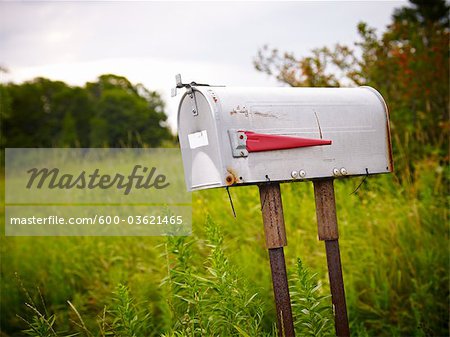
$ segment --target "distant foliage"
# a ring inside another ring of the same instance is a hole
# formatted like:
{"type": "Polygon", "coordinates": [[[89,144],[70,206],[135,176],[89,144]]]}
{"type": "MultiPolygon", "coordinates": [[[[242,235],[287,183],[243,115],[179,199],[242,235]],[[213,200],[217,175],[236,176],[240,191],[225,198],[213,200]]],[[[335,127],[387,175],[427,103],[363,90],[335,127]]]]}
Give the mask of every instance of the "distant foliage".
{"type": "Polygon", "coordinates": [[[173,138],[166,123],[167,117],[164,112],[164,103],[158,93],[148,90],[141,84],[133,85],[124,77],[109,74],[100,76],[96,82],[88,83],[83,87],[74,87],[60,81],[53,81],[43,78],[39,78],[20,84],[9,83],[0,86],[0,115],[2,127],[0,142],[1,147],[139,147],[148,146],[155,147],[173,138]]]}
{"type": "Polygon", "coordinates": [[[397,169],[414,169],[414,162],[426,156],[437,156],[448,164],[449,112],[449,7],[444,0],[411,0],[411,7],[403,7],[395,10],[391,23],[381,35],[364,23],[358,25],[360,41],[356,42],[354,47],[338,44],[331,48],[325,47],[314,49],[309,56],[297,57],[291,53],[282,53],[266,46],[259,51],[254,63],[257,70],[272,75],[282,82],[295,87],[310,86],[314,87],[329,86],[335,87],[368,85],[377,88],[385,98],[389,107],[397,169]]]}

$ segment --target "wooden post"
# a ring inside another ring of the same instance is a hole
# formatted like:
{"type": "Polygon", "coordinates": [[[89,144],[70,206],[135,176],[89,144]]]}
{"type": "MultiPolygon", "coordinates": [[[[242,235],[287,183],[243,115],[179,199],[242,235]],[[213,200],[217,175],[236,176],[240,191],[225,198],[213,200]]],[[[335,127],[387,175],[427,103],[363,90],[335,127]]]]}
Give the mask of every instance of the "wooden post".
{"type": "Polygon", "coordinates": [[[266,243],[266,247],[268,248],[272,275],[273,288],[277,314],[278,337],[294,337],[295,335],[292,312],[288,284],[283,247],[287,245],[281,197],[280,187],[278,183],[268,183],[259,185],[262,215],[263,219],[266,243]]]}
{"type": "Polygon", "coordinates": [[[318,234],[319,240],[325,241],[330,287],[335,318],[335,329],[337,337],[345,337],[350,336],[345,297],[345,293],[342,272],[338,239],[338,232],[336,211],[335,196],[334,192],[333,179],[324,179],[313,181],[316,206],[316,213],[318,225],[318,234]]]}

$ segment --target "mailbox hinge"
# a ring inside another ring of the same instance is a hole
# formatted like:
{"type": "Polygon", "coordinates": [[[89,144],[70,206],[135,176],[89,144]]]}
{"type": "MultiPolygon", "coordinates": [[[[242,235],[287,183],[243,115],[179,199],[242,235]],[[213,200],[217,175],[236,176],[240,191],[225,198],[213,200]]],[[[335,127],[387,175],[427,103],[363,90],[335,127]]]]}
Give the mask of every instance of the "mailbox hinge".
{"type": "Polygon", "coordinates": [[[186,92],[189,97],[190,97],[191,101],[192,112],[193,116],[197,116],[198,114],[198,108],[195,93],[193,87],[198,86],[210,86],[207,84],[200,84],[195,82],[187,83],[182,83],[181,75],[177,74],[175,78],[176,78],[176,84],[175,88],[172,89],[172,95],[170,96],[175,97],[177,94],[177,89],[182,88],[186,88],[186,92]]]}
{"type": "MultiPolygon", "coordinates": [[[[186,92],[189,96],[191,100],[191,104],[192,110],[193,115],[196,116],[198,115],[198,109],[197,102],[195,94],[194,87],[199,86],[203,86],[210,87],[210,85],[208,84],[203,84],[194,82],[194,81],[190,83],[182,83],[181,75],[177,74],[175,77],[176,81],[176,85],[173,89],[172,87],[171,96],[174,97],[177,95],[177,89],[184,88],[186,89],[186,92]]],[[[217,103],[217,96],[216,98],[213,94],[213,98],[217,103]]],[[[219,85],[215,85],[216,88],[219,85]]]]}
{"type": "Polygon", "coordinates": [[[190,88],[187,88],[187,93],[190,99],[191,103],[191,108],[193,116],[197,116],[198,114],[198,108],[195,93],[192,87],[188,87],[190,88]]]}

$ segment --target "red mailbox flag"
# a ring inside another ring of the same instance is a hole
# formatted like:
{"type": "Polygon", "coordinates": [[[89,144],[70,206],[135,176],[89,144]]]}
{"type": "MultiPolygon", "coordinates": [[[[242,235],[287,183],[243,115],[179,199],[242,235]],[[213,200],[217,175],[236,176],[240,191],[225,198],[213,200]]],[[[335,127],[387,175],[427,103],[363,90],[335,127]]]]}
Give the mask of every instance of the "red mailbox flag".
{"type": "Polygon", "coordinates": [[[267,134],[262,134],[249,131],[243,131],[247,137],[246,146],[248,152],[256,152],[289,149],[303,147],[319,146],[324,145],[331,145],[333,141],[329,140],[317,139],[304,138],[292,136],[279,135],[267,134]]]}

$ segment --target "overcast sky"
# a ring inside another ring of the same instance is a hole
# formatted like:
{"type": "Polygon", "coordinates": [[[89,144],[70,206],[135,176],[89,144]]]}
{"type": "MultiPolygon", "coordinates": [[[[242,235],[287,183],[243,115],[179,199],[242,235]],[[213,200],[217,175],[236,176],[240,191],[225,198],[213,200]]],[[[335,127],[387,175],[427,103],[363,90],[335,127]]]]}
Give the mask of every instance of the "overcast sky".
{"type": "Polygon", "coordinates": [[[149,89],[159,91],[167,103],[170,126],[175,130],[177,99],[170,99],[170,89],[174,84],[174,74],[181,73],[184,81],[196,81],[201,83],[248,86],[271,86],[280,84],[253,69],[252,62],[259,48],[266,44],[284,51],[290,51],[298,55],[306,55],[312,48],[339,43],[352,44],[357,38],[356,26],[359,21],[363,21],[383,32],[389,21],[394,8],[406,5],[406,1],[260,2],[93,2],[34,2],[0,2],[0,65],[10,71],[6,74],[0,74],[2,82],[12,81],[19,82],[41,76],[63,81],[75,85],[82,85],[87,81],[93,81],[99,74],[112,73],[125,76],[134,83],[141,82],[149,89]]]}

